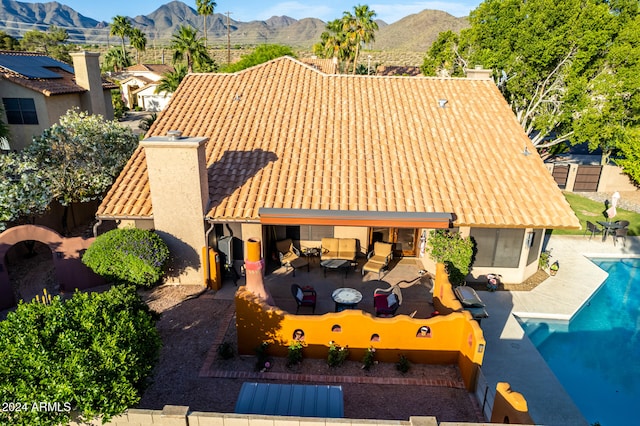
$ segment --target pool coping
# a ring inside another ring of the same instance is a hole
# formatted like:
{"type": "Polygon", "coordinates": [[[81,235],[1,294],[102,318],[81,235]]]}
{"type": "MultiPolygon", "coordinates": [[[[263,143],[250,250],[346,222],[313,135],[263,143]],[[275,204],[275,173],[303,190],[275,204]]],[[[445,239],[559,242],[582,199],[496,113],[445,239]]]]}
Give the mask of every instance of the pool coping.
{"type": "Polygon", "coordinates": [[[589,425],[533,344],[525,334],[516,317],[561,320],[570,320],[602,285],[609,275],[592,262],[590,258],[640,258],[640,237],[627,237],[626,247],[614,246],[611,241],[590,240],[579,236],[550,236],[546,248],[552,248],[552,259],[558,260],[561,266],[556,276],[550,277],[531,291],[483,292],[482,299],[486,304],[490,317],[481,322],[487,343],[482,369],[490,387],[495,388],[498,382],[508,382],[514,391],[522,393],[527,401],[530,414],[537,424],[554,425],[589,425]]]}

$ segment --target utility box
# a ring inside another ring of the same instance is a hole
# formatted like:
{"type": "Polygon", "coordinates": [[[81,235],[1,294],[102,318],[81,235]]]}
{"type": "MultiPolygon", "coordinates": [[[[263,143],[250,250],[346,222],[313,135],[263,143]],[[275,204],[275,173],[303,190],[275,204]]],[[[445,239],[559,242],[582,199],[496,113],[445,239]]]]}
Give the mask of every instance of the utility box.
{"type": "Polygon", "coordinates": [[[223,236],[218,239],[218,250],[221,256],[221,263],[228,266],[228,268],[232,268],[234,264],[235,259],[234,254],[234,236],[223,236]]]}
{"type": "Polygon", "coordinates": [[[206,261],[208,255],[209,269],[208,267],[208,272],[205,264],[204,272],[205,284],[208,288],[216,290],[220,289],[222,285],[222,280],[220,258],[219,254],[211,247],[203,247],[203,257],[206,261]]]}

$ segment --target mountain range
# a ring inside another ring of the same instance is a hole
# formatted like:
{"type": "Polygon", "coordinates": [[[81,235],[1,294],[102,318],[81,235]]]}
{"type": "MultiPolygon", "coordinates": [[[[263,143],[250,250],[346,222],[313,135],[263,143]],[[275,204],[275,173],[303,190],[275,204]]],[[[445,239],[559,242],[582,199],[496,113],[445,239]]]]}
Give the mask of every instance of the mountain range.
{"type": "MultiPolygon", "coordinates": [[[[109,22],[99,21],[82,15],[66,5],[57,2],[37,3],[29,3],[10,0],[0,0],[0,30],[19,38],[27,31],[35,29],[44,31],[51,25],[66,29],[71,42],[82,44],[117,44],[117,37],[109,37],[109,22]]],[[[312,17],[298,20],[287,16],[275,16],[263,21],[257,20],[246,22],[236,21],[223,14],[215,13],[207,18],[207,37],[210,45],[253,45],[267,43],[276,43],[307,49],[320,40],[320,35],[325,29],[326,22],[312,17]]],[[[410,15],[390,25],[378,19],[379,30],[376,34],[376,40],[370,48],[377,50],[392,50],[416,52],[425,52],[440,32],[450,30],[457,32],[469,26],[467,18],[457,18],[443,11],[425,10],[419,13],[410,15]]],[[[189,25],[202,30],[204,26],[203,19],[193,8],[180,1],[171,1],[147,15],[140,15],[129,18],[133,26],[141,29],[147,36],[148,44],[157,43],[161,45],[168,43],[172,34],[179,25],[189,25]]]]}

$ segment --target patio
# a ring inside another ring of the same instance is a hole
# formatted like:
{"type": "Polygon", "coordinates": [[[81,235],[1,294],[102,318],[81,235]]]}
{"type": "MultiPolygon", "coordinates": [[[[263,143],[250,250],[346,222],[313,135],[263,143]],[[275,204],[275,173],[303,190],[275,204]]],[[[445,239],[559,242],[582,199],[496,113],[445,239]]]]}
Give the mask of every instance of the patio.
{"type": "MultiPolygon", "coordinates": [[[[390,263],[389,271],[378,280],[378,275],[374,273],[366,273],[363,277],[361,269],[366,259],[358,259],[358,266],[349,268],[346,275],[344,269],[326,270],[326,276],[318,258],[311,258],[309,262],[309,273],[305,267],[300,268],[295,271],[295,278],[292,270],[281,267],[264,277],[264,282],[278,307],[290,313],[295,313],[297,306],[291,292],[291,284],[297,284],[302,287],[312,286],[317,294],[317,300],[315,315],[319,315],[335,312],[335,304],[331,296],[334,290],[347,287],[356,289],[362,294],[362,298],[357,307],[367,313],[375,316],[373,299],[374,291],[378,288],[387,289],[392,285],[401,287],[402,294],[402,303],[395,315],[410,315],[414,313],[414,318],[430,318],[434,310],[432,303],[432,281],[429,274],[420,275],[419,271],[423,268],[421,262],[414,258],[395,259],[390,263]]],[[[299,311],[300,315],[312,315],[311,308],[301,307],[299,311]]]]}

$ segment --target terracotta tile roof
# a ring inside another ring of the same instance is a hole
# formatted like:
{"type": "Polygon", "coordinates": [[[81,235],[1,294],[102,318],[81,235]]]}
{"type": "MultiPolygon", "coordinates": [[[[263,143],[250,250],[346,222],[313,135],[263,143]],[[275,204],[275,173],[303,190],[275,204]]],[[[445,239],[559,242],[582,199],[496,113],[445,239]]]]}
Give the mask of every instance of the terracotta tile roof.
{"type": "MultiPolygon", "coordinates": [[[[62,68],[72,69],[70,66],[61,62],[48,57],[42,53],[32,52],[10,51],[0,51],[0,55],[6,58],[16,57],[21,59],[33,57],[36,58],[47,58],[51,64],[59,63],[61,66],[51,66],[41,67],[45,70],[53,73],[58,76],[54,78],[36,78],[30,77],[5,67],[0,64],[0,77],[19,85],[41,93],[47,96],[75,93],[82,93],[88,90],[76,84],[74,74],[62,68]]],[[[114,89],[118,87],[116,84],[103,80],[103,89],[114,89]]]]}
{"type": "Polygon", "coordinates": [[[376,70],[376,75],[381,76],[418,76],[422,74],[420,68],[416,66],[388,66],[380,65],[376,70]]]}
{"type": "MultiPolygon", "coordinates": [[[[181,130],[185,136],[205,136],[210,138],[206,148],[209,168],[211,209],[207,215],[218,220],[257,220],[259,207],[274,208],[454,213],[456,226],[500,227],[579,228],[579,222],[493,82],[486,80],[327,75],[290,58],[280,58],[235,74],[189,74],[151,129],[148,136],[165,135],[168,130],[181,130]],[[444,109],[439,106],[439,99],[447,99],[444,109]],[[525,146],[532,154],[523,156],[525,146]]],[[[143,149],[138,149],[97,211],[100,217],[151,216],[152,210],[143,149]]]]}
{"type": "Polygon", "coordinates": [[[138,64],[126,68],[126,72],[152,72],[161,75],[165,74],[165,73],[174,71],[174,67],[170,65],[162,64],[138,64]]]}
{"type": "Polygon", "coordinates": [[[306,64],[311,66],[316,69],[326,74],[335,74],[338,72],[338,68],[337,61],[332,58],[327,59],[319,58],[304,58],[300,60],[306,64]]]}

